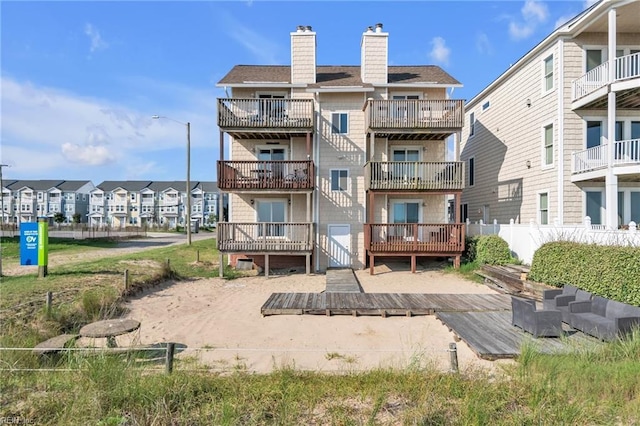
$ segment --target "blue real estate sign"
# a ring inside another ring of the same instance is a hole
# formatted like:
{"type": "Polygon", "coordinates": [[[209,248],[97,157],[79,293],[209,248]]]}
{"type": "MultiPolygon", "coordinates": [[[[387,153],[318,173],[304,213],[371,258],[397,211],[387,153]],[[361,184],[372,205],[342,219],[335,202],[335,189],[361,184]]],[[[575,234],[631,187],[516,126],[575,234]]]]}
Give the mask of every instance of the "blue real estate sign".
{"type": "Polygon", "coordinates": [[[20,223],[20,255],[21,265],[38,265],[38,223],[34,222],[30,223],[20,223]]]}

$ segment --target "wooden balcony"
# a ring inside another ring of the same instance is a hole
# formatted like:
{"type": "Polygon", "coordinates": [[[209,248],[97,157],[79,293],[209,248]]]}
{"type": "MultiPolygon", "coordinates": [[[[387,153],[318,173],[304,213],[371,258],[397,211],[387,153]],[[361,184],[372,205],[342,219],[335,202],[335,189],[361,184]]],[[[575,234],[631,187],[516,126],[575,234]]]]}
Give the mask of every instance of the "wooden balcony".
{"type": "Polygon", "coordinates": [[[274,190],[278,191],[303,190],[314,190],[314,166],[311,160],[304,161],[218,161],[218,186],[220,190],[235,191],[255,191],[274,190]]]}
{"type": "Polygon", "coordinates": [[[238,139],[281,139],[293,136],[303,136],[313,131],[314,119],[314,105],[312,99],[266,99],[218,98],[217,118],[219,128],[238,139]]]}
{"type": "Polygon", "coordinates": [[[219,222],[217,226],[218,238],[218,251],[229,253],[300,254],[311,253],[313,249],[313,243],[314,227],[312,223],[237,223],[219,222]]]}
{"type": "Polygon", "coordinates": [[[435,224],[415,224],[365,224],[365,247],[371,253],[377,255],[402,255],[400,254],[423,256],[447,256],[460,255],[464,250],[465,228],[464,223],[450,224],[439,223],[435,224]]]}
{"type": "Polygon", "coordinates": [[[365,166],[365,180],[366,190],[387,191],[461,191],[464,187],[464,162],[368,162],[365,166]]]}
{"type": "Polygon", "coordinates": [[[464,122],[464,100],[448,100],[367,100],[364,107],[367,132],[374,132],[378,135],[392,139],[439,140],[461,130],[464,122]]]}

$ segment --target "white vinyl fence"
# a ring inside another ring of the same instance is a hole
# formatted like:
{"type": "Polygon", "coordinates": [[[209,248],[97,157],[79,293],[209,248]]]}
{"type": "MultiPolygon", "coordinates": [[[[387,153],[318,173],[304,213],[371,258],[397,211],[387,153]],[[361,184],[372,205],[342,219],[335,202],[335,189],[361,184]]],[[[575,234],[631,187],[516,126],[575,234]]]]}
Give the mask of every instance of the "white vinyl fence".
{"type": "Polygon", "coordinates": [[[515,224],[512,218],[509,224],[499,224],[494,220],[494,224],[485,224],[481,221],[473,224],[468,221],[466,225],[466,235],[470,236],[481,235],[498,235],[508,243],[513,256],[518,258],[524,263],[530,265],[536,250],[545,243],[555,241],[567,241],[591,244],[631,246],[640,247],[640,233],[635,222],[630,222],[628,229],[614,230],[608,230],[598,225],[591,225],[590,217],[585,217],[584,223],[580,225],[539,225],[533,221],[529,224],[515,224]]]}

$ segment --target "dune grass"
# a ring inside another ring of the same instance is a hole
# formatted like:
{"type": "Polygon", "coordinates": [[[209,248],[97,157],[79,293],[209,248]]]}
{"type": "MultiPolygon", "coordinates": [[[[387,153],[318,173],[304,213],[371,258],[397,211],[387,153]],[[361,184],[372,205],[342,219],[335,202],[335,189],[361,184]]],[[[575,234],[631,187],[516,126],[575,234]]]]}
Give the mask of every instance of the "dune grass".
{"type": "MultiPolygon", "coordinates": [[[[525,345],[517,362],[492,373],[485,370],[467,370],[457,374],[439,372],[420,361],[405,369],[383,369],[355,373],[333,374],[299,371],[294,367],[275,367],[273,373],[261,375],[248,373],[240,368],[233,373],[221,374],[211,372],[191,362],[178,359],[173,375],[163,374],[162,365],[142,366],[131,359],[113,355],[82,356],[72,352],[57,359],[43,360],[28,352],[18,355],[0,351],[0,366],[28,368],[55,367],[71,370],[50,372],[3,372],[0,384],[0,418],[18,417],[35,424],[98,425],[144,424],[289,425],[307,424],[326,425],[429,425],[640,424],[640,331],[629,339],[601,345],[591,350],[578,350],[568,354],[542,354],[525,345]]],[[[29,347],[60,332],[73,331],[86,322],[119,315],[123,270],[130,269],[132,288],[143,288],[172,276],[185,278],[217,276],[217,255],[214,239],[186,244],[55,268],[45,280],[30,276],[4,278],[0,286],[2,313],[0,345],[29,347]],[[28,308],[10,310],[33,297],[42,300],[43,291],[56,291],[53,310],[49,316],[44,311],[42,302],[28,308]],[[198,249],[201,262],[194,262],[198,249]]],[[[340,356],[330,351],[327,356],[340,356]]]]}

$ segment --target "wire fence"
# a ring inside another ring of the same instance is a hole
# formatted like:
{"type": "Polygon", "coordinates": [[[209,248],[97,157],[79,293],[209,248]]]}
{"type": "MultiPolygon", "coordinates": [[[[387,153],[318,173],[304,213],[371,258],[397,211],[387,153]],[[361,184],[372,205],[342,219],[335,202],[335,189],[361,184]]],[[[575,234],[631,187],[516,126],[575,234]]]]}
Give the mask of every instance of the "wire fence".
{"type": "MultiPolygon", "coordinates": [[[[82,361],[113,356],[121,356],[126,366],[147,372],[164,372],[171,375],[175,367],[182,372],[218,372],[252,370],[247,363],[252,361],[246,355],[256,353],[271,360],[273,367],[278,365],[277,355],[281,357],[280,362],[295,362],[294,354],[317,354],[315,362],[321,359],[328,363],[334,360],[341,361],[341,368],[333,369],[326,366],[319,368],[306,368],[302,366],[301,370],[319,370],[323,372],[344,372],[347,365],[351,369],[363,369],[358,367],[358,355],[397,355],[395,367],[404,367],[411,365],[426,355],[425,349],[383,348],[374,349],[342,348],[334,350],[314,348],[262,348],[258,347],[214,348],[203,347],[191,348],[181,344],[169,342],[143,346],[110,347],[0,347],[0,371],[9,373],[28,372],[76,372],[89,371],[91,367],[82,361]],[[210,355],[222,355],[222,358],[214,358],[210,355]]],[[[449,372],[458,372],[457,346],[452,341],[446,349],[431,348],[429,352],[433,355],[449,354],[449,372]]]]}

